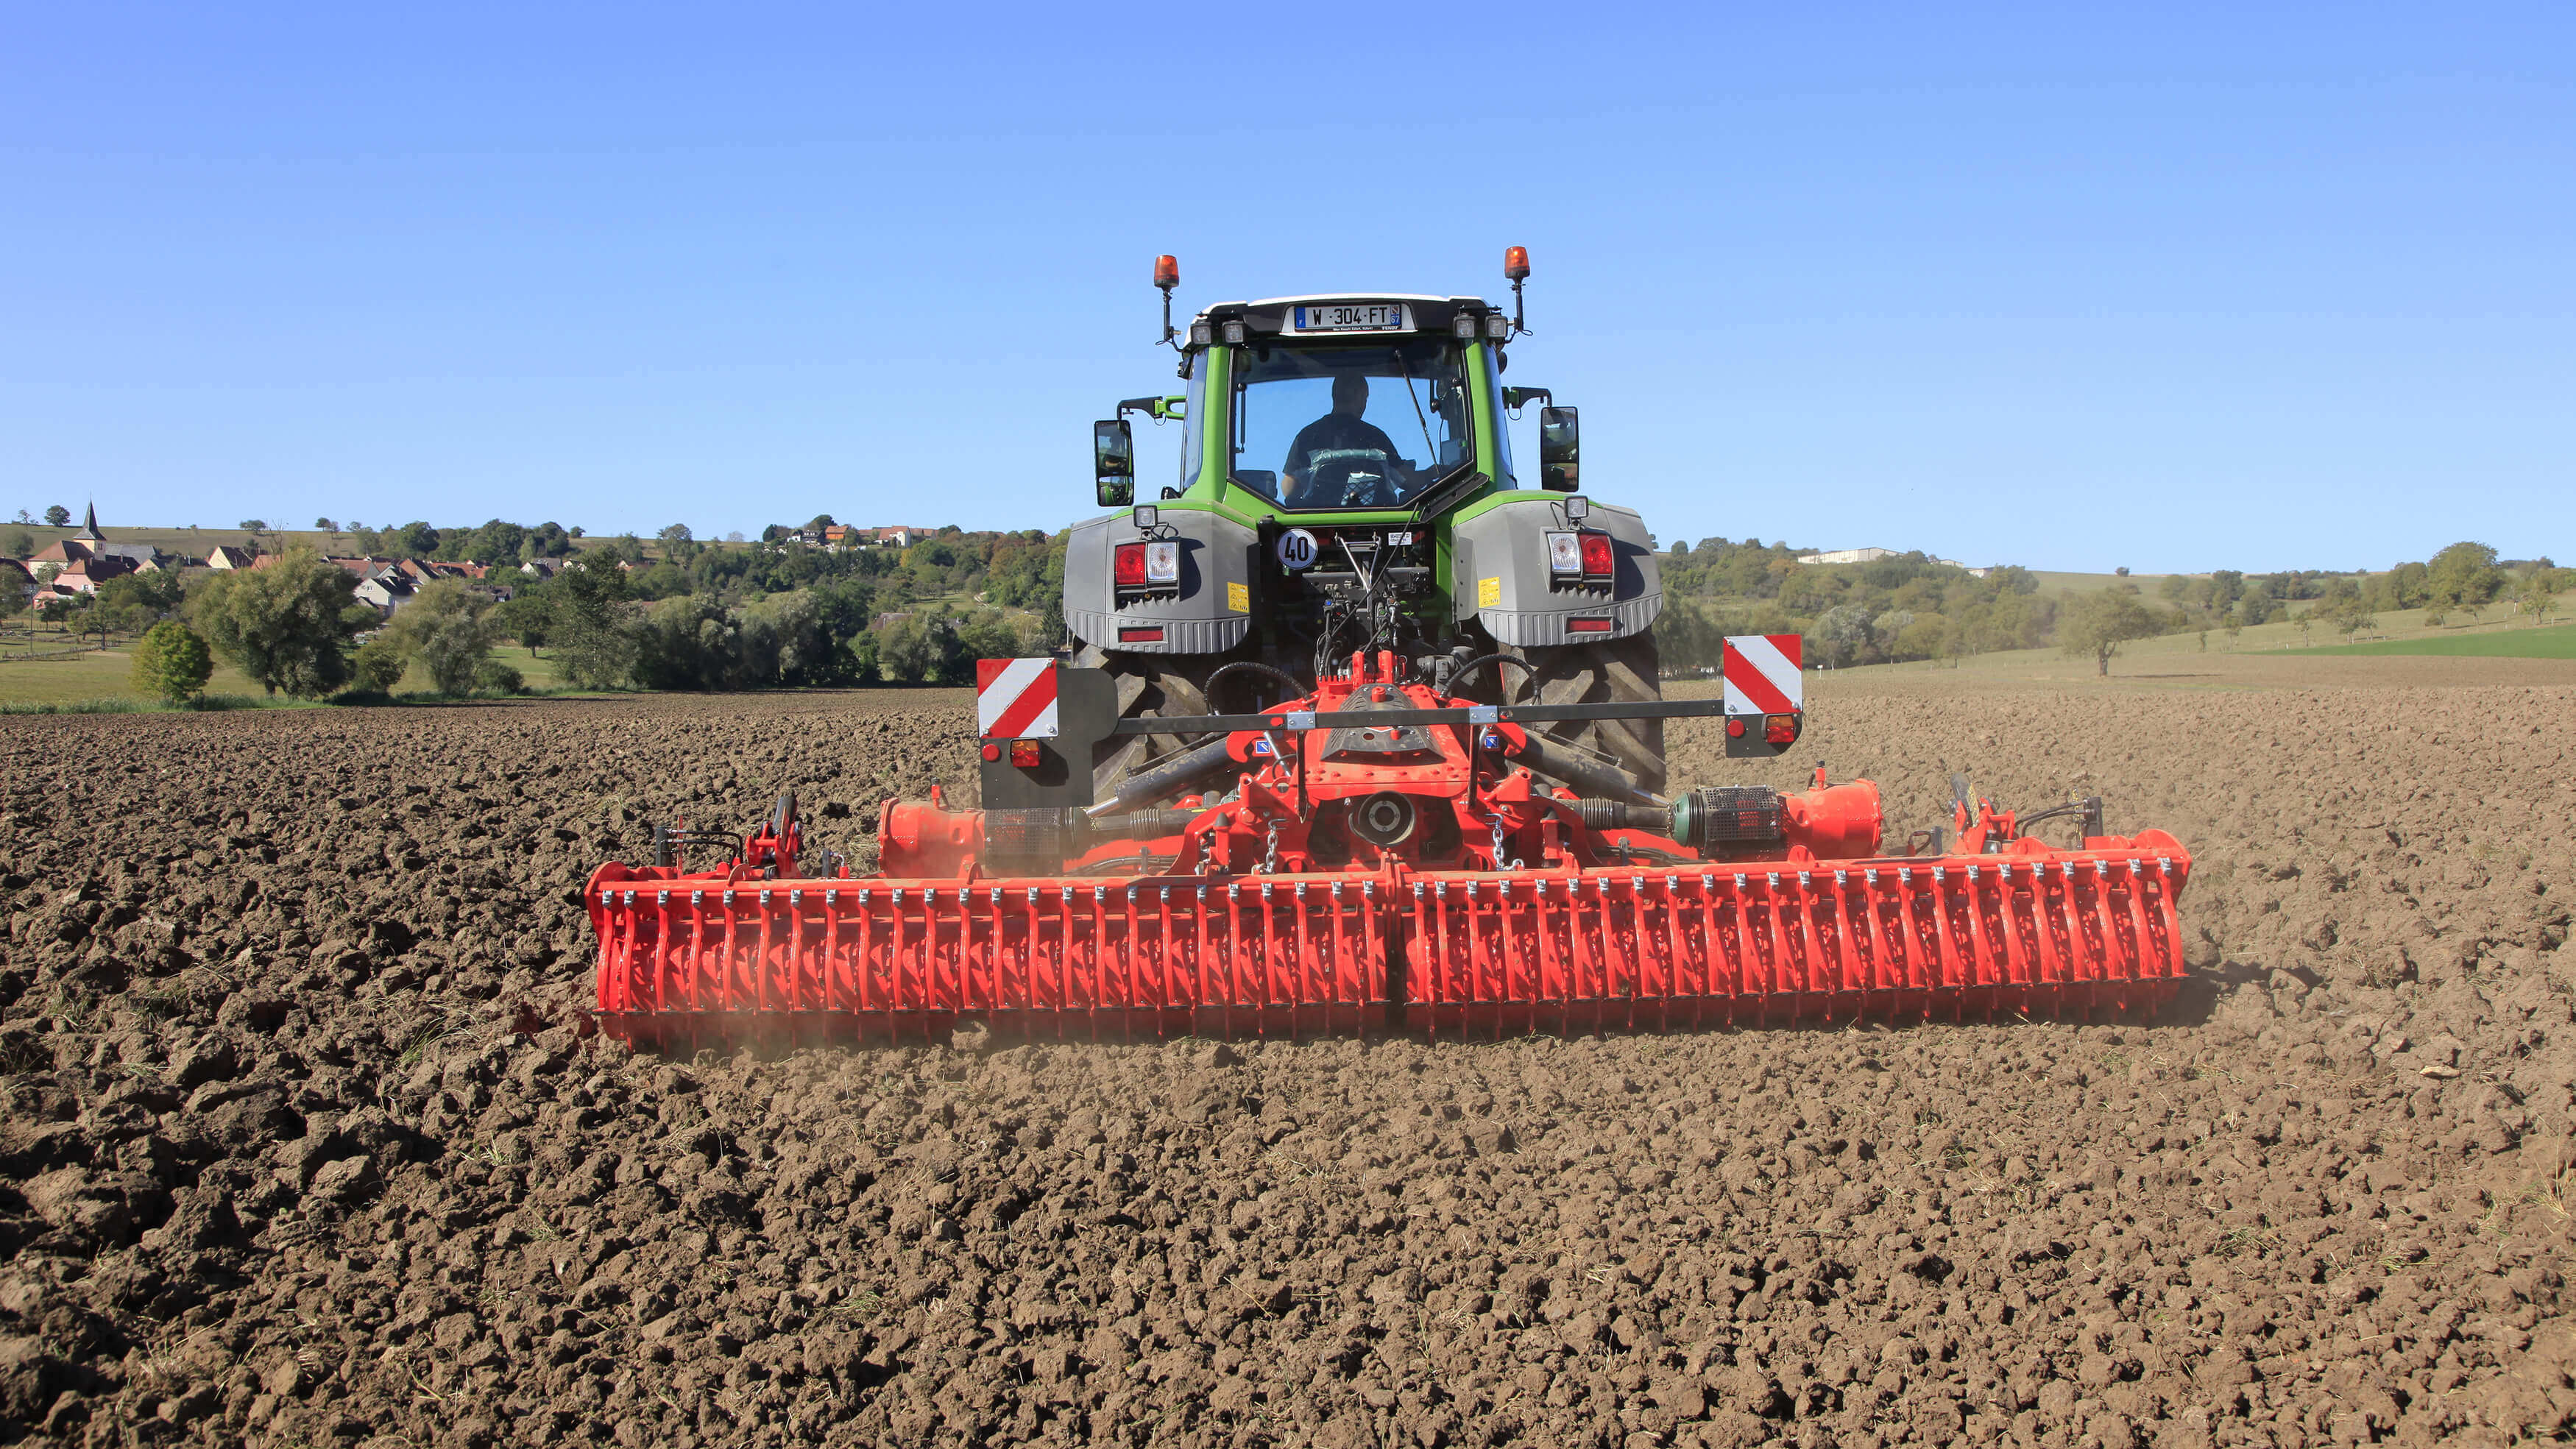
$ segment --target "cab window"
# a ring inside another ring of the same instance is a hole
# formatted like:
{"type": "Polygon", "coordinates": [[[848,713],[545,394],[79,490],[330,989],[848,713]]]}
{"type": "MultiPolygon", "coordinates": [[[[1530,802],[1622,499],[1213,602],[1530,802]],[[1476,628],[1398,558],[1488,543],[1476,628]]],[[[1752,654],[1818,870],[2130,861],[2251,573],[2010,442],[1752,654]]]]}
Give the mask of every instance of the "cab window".
{"type": "Polygon", "coordinates": [[[1233,480],[1289,510],[1399,508],[1473,461],[1471,418],[1459,347],[1446,339],[1427,338],[1398,343],[1334,344],[1267,342],[1240,346],[1234,359],[1233,480]]]}

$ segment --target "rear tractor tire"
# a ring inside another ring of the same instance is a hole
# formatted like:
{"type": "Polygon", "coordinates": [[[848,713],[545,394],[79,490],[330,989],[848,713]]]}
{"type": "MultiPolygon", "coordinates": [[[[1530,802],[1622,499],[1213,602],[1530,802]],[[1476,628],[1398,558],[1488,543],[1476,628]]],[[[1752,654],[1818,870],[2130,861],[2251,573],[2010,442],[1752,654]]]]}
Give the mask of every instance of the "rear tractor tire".
{"type": "MultiPolygon", "coordinates": [[[[1073,660],[1075,667],[1106,670],[1115,681],[1120,719],[1208,715],[1204,682],[1225,660],[1214,656],[1147,655],[1108,651],[1086,643],[1073,660]]],[[[1093,767],[1094,801],[1108,799],[1129,776],[1155,759],[1197,742],[1197,734],[1115,736],[1095,748],[1093,767]]]]}
{"type": "MultiPolygon", "coordinates": [[[[1659,652],[1651,629],[1617,640],[1561,646],[1504,647],[1499,651],[1527,662],[1528,673],[1506,666],[1488,666],[1510,677],[1505,698],[1510,703],[1575,704],[1661,702],[1659,652]]],[[[1654,794],[1664,794],[1667,777],[1662,719],[1616,719],[1599,721],[1553,723],[1538,727],[1551,741],[1591,751],[1612,760],[1654,794]]]]}

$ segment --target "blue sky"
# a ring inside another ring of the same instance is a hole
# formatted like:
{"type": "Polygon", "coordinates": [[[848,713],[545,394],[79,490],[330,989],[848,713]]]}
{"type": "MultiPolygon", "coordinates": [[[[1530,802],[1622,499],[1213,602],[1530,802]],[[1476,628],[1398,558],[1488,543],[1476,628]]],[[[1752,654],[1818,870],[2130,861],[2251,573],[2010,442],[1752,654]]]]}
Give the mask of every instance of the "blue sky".
{"type": "MultiPolygon", "coordinates": [[[[1532,249],[1531,324],[1510,373],[1583,408],[1589,491],[1640,506],[1661,535],[1927,548],[1950,558],[2064,568],[2381,567],[2469,536],[2516,556],[2576,554],[2576,8],[2525,6],[1691,8],[1448,6],[714,8],[45,6],[5,4],[0,28],[0,515],[96,496],[110,523],[555,520],[605,532],[685,521],[705,536],[828,512],[849,521],[1054,528],[1088,511],[1087,424],[1113,401],[1172,385],[1148,278],[1154,253],[1181,257],[1183,304],[1339,288],[1503,295],[1501,248],[1532,249]]],[[[1148,482],[1172,467],[1171,433],[1146,428],[1148,482]]]]}

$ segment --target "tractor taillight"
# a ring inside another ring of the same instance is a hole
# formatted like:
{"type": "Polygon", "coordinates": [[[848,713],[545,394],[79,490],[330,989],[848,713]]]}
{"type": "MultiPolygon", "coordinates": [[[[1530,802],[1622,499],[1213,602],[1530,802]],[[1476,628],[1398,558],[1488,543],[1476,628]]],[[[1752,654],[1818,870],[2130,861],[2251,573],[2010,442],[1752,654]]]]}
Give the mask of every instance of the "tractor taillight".
{"type": "Polygon", "coordinates": [[[1581,571],[1587,576],[1606,577],[1614,573],[1614,553],[1611,539],[1607,533],[1586,530],[1580,536],[1581,571]]]}
{"type": "Polygon", "coordinates": [[[1039,740],[1034,739],[1013,740],[1009,747],[1010,762],[1014,767],[1026,769],[1039,767],[1041,760],[1039,740]]]}
{"type": "Polygon", "coordinates": [[[1143,587],[1148,583],[1148,544],[1141,542],[1116,544],[1114,548],[1113,575],[1115,584],[1121,588],[1143,587]]]}
{"type": "Polygon", "coordinates": [[[1606,616],[1571,616],[1565,621],[1568,633],[1609,633],[1613,630],[1614,620],[1606,616]]]}
{"type": "Polygon", "coordinates": [[[1772,714],[1764,716],[1764,737],[1766,744],[1783,745],[1794,743],[1799,736],[1799,723],[1797,714],[1772,714]]]}
{"type": "Polygon", "coordinates": [[[1164,641],[1164,630],[1160,627],[1123,627],[1118,630],[1118,638],[1121,643],[1160,643],[1164,641]]]}
{"type": "Polygon", "coordinates": [[[1550,532],[1545,535],[1548,551],[1550,572],[1554,575],[1577,576],[1584,572],[1583,550],[1578,534],[1571,532],[1550,532]]]}
{"type": "Polygon", "coordinates": [[[1152,541],[1144,545],[1143,564],[1144,577],[1147,582],[1159,584],[1177,584],[1179,573],[1179,547],[1176,541],[1152,541]]]}

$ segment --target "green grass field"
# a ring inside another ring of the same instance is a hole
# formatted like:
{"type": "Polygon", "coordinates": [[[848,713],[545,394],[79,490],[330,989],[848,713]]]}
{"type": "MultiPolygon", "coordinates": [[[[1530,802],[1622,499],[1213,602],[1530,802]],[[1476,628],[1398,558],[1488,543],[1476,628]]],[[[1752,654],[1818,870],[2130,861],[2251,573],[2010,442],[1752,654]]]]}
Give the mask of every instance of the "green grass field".
{"type": "Polygon", "coordinates": [[[2345,645],[2286,650],[2282,652],[2304,655],[2331,656],[2424,656],[2576,659],[2576,624],[2450,634],[2437,634],[2379,640],[2345,645]]]}
{"type": "Polygon", "coordinates": [[[2062,591],[2095,592],[2118,585],[2134,585],[2144,598],[2153,603],[2164,603],[2160,590],[2167,574],[2133,574],[2125,577],[2112,574],[2033,570],[2041,592],[2050,593],[2062,591]]]}
{"type": "MultiPolygon", "coordinates": [[[[122,645],[104,652],[41,660],[0,660],[0,702],[58,704],[99,699],[146,699],[130,682],[131,657],[122,645]]],[[[519,670],[529,689],[548,689],[560,685],[553,657],[536,658],[524,647],[506,646],[493,649],[492,657],[519,670]]],[[[261,688],[237,671],[219,662],[206,688],[209,694],[261,696],[261,688]]],[[[425,673],[416,666],[399,685],[396,692],[428,692],[432,686],[425,673]]]]}

